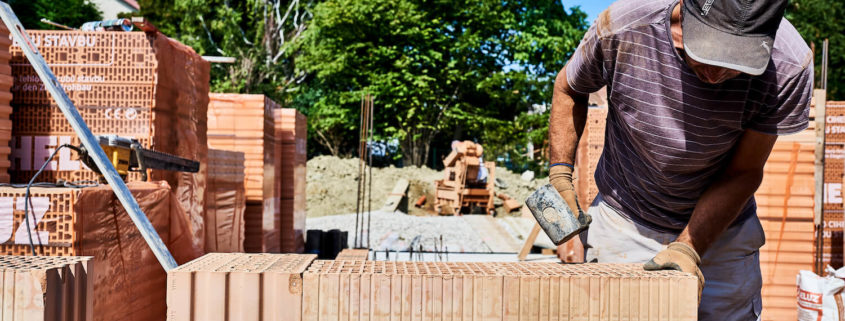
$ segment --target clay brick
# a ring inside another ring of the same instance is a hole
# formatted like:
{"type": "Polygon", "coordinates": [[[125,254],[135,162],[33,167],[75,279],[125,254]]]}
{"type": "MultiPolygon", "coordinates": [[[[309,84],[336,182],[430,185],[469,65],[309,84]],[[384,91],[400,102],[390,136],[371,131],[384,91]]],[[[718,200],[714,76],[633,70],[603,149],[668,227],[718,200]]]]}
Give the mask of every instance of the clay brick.
{"type": "Polygon", "coordinates": [[[353,321],[358,316],[376,319],[417,320],[605,320],[613,318],[651,320],[695,320],[697,316],[697,282],[693,276],[675,271],[646,272],[637,264],[598,264],[564,265],[553,263],[459,263],[427,262],[318,261],[313,262],[304,275],[303,320],[336,320],[334,306],[350,312],[353,321]],[[345,276],[349,276],[350,286],[346,287],[343,280],[336,285],[334,279],[344,280],[345,276]]]}
{"type": "Polygon", "coordinates": [[[0,317],[4,320],[66,320],[70,321],[85,320],[93,320],[94,284],[94,266],[92,257],[51,257],[1,256],[0,261],[0,281],[2,281],[2,295],[0,295],[0,317]]]}
{"type": "Polygon", "coordinates": [[[368,260],[369,256],[369,249],[343,249],[334,260],[343,260],[360,261],[364,261],[368,260]]]}
{"type": "MultiPolygon", "coordinates": [[[[308,311],[302,311],[302,302],[321,298],[309,296],[320,292],[304,286],[302,273],[317,255],[220,253],[211,253],[197,259],[168,272],[167,302],[168,306],[167,320],[269,320],[273,321],[292,320],[302,320],[302,316],[317,315],[308,311]]],[[[320,287],[319,278],[307,285],[320,287]]],[[[308,316],[304,320],[312,320],[308,316]]],[[[306,307],[316,306],[312,304],[306,307]]]]}

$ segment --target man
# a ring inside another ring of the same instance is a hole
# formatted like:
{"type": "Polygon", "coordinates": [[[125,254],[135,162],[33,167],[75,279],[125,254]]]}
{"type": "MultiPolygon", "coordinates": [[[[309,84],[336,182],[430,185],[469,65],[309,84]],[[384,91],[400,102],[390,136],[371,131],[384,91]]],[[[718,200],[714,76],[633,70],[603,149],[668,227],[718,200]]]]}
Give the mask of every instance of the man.
{"type": "Polygon", "coordinates": [[[813,75],[811,51],[792,25],[782,17],[788,1],[714,0],[620,0],[602,13],[556,79],[550,123],[551,157],[550,181],[573,208],[577,206],[571,179],[576,146],[585,124],[587,95],[607,85],[609,106],[604,150],[594,175],[600,192],[588,212],[594,221],[581,237],[587,262],[642,262],[647,270],[674,269],[697,274],[700,282],[700,320],[757,320],[761,311],[759,249],[765,242],[753,195],[762,180],[764,164],[778,135],[797,133],[807,127],[813,75]]]}

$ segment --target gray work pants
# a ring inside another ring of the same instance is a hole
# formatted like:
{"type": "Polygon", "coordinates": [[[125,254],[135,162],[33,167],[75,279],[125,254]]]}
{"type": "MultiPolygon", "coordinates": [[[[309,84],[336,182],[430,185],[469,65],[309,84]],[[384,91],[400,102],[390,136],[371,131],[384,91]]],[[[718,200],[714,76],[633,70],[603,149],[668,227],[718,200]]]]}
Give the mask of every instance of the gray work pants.
{"type": "MultiPolygon", "coordinates": [[[[764,232],[758,218],[754,216],[742,223],[728,228],[710,247],[702,257],[701,269],[706,281],[699,308],[699,320],[727,321],[738,320],[759,320],[762,308],[761,295],[762,281],[759,260],[759,249],[765,242],[764,232]]],[[[588,211],[593,220],[588,230],[579,235],[584,246],[586,262],[616,263],[645,263],[677,238],[677,234],[660,231],[638,224],[606,204],[599,194],[588,211]]]]}

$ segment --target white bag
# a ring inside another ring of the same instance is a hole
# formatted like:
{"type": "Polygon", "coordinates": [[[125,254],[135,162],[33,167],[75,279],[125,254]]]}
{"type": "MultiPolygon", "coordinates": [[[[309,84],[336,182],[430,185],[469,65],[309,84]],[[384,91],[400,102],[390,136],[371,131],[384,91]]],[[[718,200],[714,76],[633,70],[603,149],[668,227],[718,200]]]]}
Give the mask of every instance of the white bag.
{"type": "Polygon", "coordinates": [[[845,286],[845,280],[841,279],[845,276],[845,268],[835,270],[828,266],[827,271],[827,276],[821,277],[812,272],[802,270],[797,277],[798,291],[797,303],[798,305],[798,321],[836,321],[845,320],[845,304],[843,304],[842,291],[845,286]]]}

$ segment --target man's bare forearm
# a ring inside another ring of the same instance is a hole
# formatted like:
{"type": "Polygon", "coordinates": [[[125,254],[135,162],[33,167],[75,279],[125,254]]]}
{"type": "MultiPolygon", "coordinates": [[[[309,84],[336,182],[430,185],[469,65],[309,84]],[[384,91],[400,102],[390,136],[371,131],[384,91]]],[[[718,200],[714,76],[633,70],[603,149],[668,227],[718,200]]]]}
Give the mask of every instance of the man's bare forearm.
{"type": "Polygon", "coordinates": [[[743,135],[734,150],[731,161],[718,177],[702,195],[697,203],[689,222],[676,241],[690,244],[701,256],[714,241],[731,225],[745,205],[757,190],[763,178],[765,164],[776,140],[777,136],[747,130],[743,135]]]}
{"type": "Polygon", "coordinates": [[[558,75],[555,82],[552,104],[550,115],[549,134],[550,138],[550,159],[551,163],[565,163],[574,164],[576,148],[586,123],[587,113],[587,100],[588,96],[576,93],[570,89],[566,79],[565,68],[558,75]]]}
{"type": "Polygon", "coordinates": [[[735,174],[724,174],[706,190],[699,200],[687,226],[681,233],[676,241],[690,244],[701,256],[709,247],[734,221],[759,186],[764,173],[760,171],[751,171],[735,174]]]}

